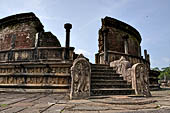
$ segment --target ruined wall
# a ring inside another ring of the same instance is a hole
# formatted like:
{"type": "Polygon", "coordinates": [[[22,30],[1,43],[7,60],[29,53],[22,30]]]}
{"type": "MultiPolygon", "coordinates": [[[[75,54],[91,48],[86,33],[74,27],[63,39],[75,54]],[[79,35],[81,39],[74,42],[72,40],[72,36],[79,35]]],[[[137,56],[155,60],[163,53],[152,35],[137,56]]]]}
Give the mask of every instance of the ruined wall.
{"type": "Polygon", "coordinates": [[[35,34],[38,32],[43,31],[43,26],[37,17],[32,13],[29,13],[25,14],[21,14],[15,15],[8,17],[5,18],[0,20],[0,50],[17,49],[23,48],[27,48],[34,47],[35,39],[35,34]]]}
{"type": "MultiPolygon", "coordinates": [[[[0,19],[0,88],[13,88],[14,92],[16,88],[24,88],[50,89],[54,89],[51,91],[56,91],[56,90],[60,92],[64,91],[69,91],[71,77],[70,74],[70,69],[72,64],[73,58],[74,48],[72,47],[66,48],[69,52],[67,60],[65,56],[66,47],[61,47],[61,45],[59,41],[56,36],[55,36],[50,32],[44,32],[43,26],[38,18],[32,13],[24,13],[10,16],[2,19],[0,19]]],[[[25,91],[27,90],[22,90],[25,91]]]]}
{"type": "Polygon", "coordinates": [[[19,14],[10,16],[2,19],[0,21],[0,50],[18,49],[35,47],[36,34],[38,33],[38,40],[41,41],[37,44],[41,47],[61,47],[60,43],[56,37],[50,32],[44,32],[43,26],[38,18],[32,13],[22,13],[24,14],[19,14]]]}
{"type": "Polygon", "coordinates": [[[123,53],[125,52],[124,45],[124,36],[128,36],[128,54],[136,56],[140,56],[141,54],[141,50],[140,46],[141,38],[139,33],[132,27],[127,24],[124,23],[115,19],[108,17],[104,17],[106,18],[102,19],[102,27],[99,31],[99,53],[103,52],[104,51],[103,38],[103,29],[107,29],[109,30],[107,34],[107,43],[106,41],[107,46],[107,50],[119,52],[123,53]]]}
{"type": "Polygon", "coordinates": [[[21,48],[29,48],[34,46],[35,39],[34,38],[37,31],[35,28],[34,22],[29,22],[25,23],[19,24],[15,26],[9,26],[4,29],[1,29],[0,32],[0,50],[7,50],[13,48],[11,47],[13,42],[11,41],[15,41],[14,44],[14,48],[18,49],[21,48]]]}

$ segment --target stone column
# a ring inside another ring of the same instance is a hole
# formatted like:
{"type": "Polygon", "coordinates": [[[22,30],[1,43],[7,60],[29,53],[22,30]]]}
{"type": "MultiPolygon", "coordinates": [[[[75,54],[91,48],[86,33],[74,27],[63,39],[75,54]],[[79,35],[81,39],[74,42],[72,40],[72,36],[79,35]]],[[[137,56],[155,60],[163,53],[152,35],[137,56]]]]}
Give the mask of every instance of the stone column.
{"type": "Polygon", "coordinates": [[[103,28],[103,32],[104,44],[104,61],[106,65],[108,63],[108,59],[107,48],[107,39],[108,31],[109,31],[106,27],[104,30],[103,28]]]}
{"type": "Polygon", "coordinates": [[[147,56],[148,62],[150,62],[150,55],[148,53],[147,56]]]}
{"type": "Polygon", "coordinates": [[[124,41],[124,48],[125,54],[128,54],[128,40],[129,36],[127,35],[123,37],[124,41]]]}
{"type": "Polygon", "coordinates": [[[141,46],[139,44],[139,47],[138,56],[141,57],[141,46]]]}
{"type": "Polygon", "coordinates": [[[68,23],[67,22],[64,26],[64,27],[66,30],[66,39],[65,48],[66,46],[65,55],[65,59],[69,59],[69,54],[70,40],[70,29],[72,28],[72,24],[68,23]]]}
{"type": "Polygon", "coordinates": [[[149,60],[147,58],[147,50],[145,48],[144,52],[145,60],[149,60]]]}

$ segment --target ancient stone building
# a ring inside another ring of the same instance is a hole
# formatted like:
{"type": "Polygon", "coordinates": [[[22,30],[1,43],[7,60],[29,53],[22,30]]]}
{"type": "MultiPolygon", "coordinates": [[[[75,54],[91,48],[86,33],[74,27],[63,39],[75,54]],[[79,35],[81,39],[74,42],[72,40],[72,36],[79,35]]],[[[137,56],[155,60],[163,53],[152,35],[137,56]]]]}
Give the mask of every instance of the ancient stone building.
{"type": "Polygon", "coordinates": [[[137,63],[138,62],[149,63],[149,54],[145,53],[145,57],[144,59],[141,55],[141,48],[140,44],[142,39],[138,31],[131,26],[125,23],[115,19],[108,17],[104,17],[106,18],[102,19],[102,26],[100,30],[99,31],[99,50],[97,55],[96,53],[96,63],[100,63],[104,64],[104,53],[104,49],[107,49],[107,59],[105,59],[106,60],[109,62],[111,61],[120,59],[120,55],[121,57],[122,55],[128,59],[133,64],[137,63]],[[107,37],[106,43],[106,47],[104,47],[104,37],[107,37]]]}
{"type": "Polygon", "coordinates": [[[140,44],[142,39],[139,33],[136,29],[129,25],[125,23],[110,17],[104,17],[106,18],[102,19],[102,25],[100,30],[99,31],[99,40],[98,38],[99,45],[98,43],[99,50],[97,54],[96,55],[96,63],[99,64],[108,64],[112,61],[119,60],[122,56],[128,61],[129,61],[131,66],[137,63],[143,63],[147,66],[150,71],[149,73],[150,75],[149,80],[150,78],[150,87],[154,89],[156,88],[158,89],[159,88],[158,79],[158,74],[155,72],[154,74],[150,69],[150,57],[146,50],[144,50],[144,56],[145,57],[141,56],[141,48],[140,44]],[[105,41],[106,43],[103,42],[105,41]]]}
{"type": "Polygon", "coordinates": [[[50,32],[45,32],[42,24],[38,18],[32,13],[24,13],[22,14],[18,14],[7,17],[0,20],[0,91],[16,91],[23,92],[27,91],[36,92],[43,91],[50,92],[48,91],[57,92],[70,92],[70,98],[84,98],[92,95],[131,94],[150,96],[149,83],[149,78],[150,64],[149,55],[145,49],[144,53],[145,57],[141,56],[141,49],[140,45],[141,41],[141,37],[138,31],[131,26],[118,20],[108,17],[102,18],[102,26],[99,32],[99,50],[95,57],[95,64],[90,63],[82,54],[79,55],[74,52],[74,47],[70,47],[70,30],[73,26],[68,23],[64,25],[66,32],[66,43],[65,47],[61,47],[59,40],[50,32]]]}
{"type": "MultiPolygon", "coordinates": [[[[45,32],[42,24],[38,18],[32,13],[24,13],[22,14],[13,15],[0,20],[0,86],[3,90],[3,88],[8,88],[4,90],[12,90],[16,88],[30,88],[38,90],[39,89],[51,89],[49,88],[55,89],[59,91],[68,90],[70,86],[70,70],[72,63],[73,59],[73,55],[74,47],[62,47],[59,41],[56,36],[55,36],[50,32],[45,32]]],[[[67,23],[66,25],[66,31],[67,29],[67,23]]]]}

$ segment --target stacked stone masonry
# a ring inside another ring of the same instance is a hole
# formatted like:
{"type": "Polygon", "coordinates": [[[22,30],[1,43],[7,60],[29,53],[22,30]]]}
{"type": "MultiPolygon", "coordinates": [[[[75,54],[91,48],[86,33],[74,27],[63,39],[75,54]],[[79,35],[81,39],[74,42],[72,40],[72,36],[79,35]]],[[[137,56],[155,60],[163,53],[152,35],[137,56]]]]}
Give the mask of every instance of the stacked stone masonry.
{"type": "Polygon", "coordinates": [[[61,47],[59,40],[50,32],[45,32],[42,24],[38,18],[36,17],[34,13],[24,13],[22,14],[18,14],[7,17],[0,20],[0,88],[18,88],[43,89],[59,89],[58,92],[65,91],[71,91],[71,97],[87,97],[91,95],[118,94],[134,94],[135,90],[132,86],[132,77],[130,83],[129,80],[124,78],[124,73],[119,73],[111,67],[109,65],[110,63],[118,60],[123,56],[132,66],[135,64],[140,63],[146,66],[147,69],[150,69],[150,64],[149,55],[145,49],[145,59],[141,55],[141,49],[140,45],[141,41],[141,37],[138,31],[131,26],[118,20],[109,17],[105,17],[102,21],[102,26],[99,32],[99,38],[98,40],[99,44],[99,48],[98,52],[95,56],[95,65],[89,62],[88,58],[79,58],[81,55],[76,54],[74,51],[74,47],[70,47],[70,30],[72,27],[72,25],[68,23],[63,26],[66,30],[66,42],[65,47],[61,47]],[[82,62],[74,63],[79,59],[83,59],[82,62]],[[80,82],[75,80],[76,77],[80,78],[80,82]],[[102,85],[102,83],[106,83],[106,85],[102,85]],[[109,77],[112,80],[108,80],[109,77]],[[100,69],[104,67],[104,69],[100,69]],[[67,90],[60,90],[65,89],[67,90]]]}

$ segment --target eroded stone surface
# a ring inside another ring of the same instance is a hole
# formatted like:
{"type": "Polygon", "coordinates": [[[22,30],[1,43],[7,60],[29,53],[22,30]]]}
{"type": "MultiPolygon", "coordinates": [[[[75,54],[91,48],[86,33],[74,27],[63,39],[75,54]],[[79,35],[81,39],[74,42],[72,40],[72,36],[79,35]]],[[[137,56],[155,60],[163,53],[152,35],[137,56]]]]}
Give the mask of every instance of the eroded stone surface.
{"type": "Polygon", "coordinates": [[[85,58],[82,54],[80,55],[79,55],[77,59],[74,60],[73,65],[71,68],[71,75],[72,79],[71,84],[71,88],[70,97],[71,99],[76,98],[86,98],[90,96],[90,84],[91,72],[91,68],[90,64],[85,58]]]}
{"type": "Polygon", "coordinates": [[[152,91],[152,97],[146,98],[147,97],[135,96],[108,96],[101,98],[97,98],[95,99],[93,98],[77,100],[69,100],[68,95],[69,94],[20,94],[4,93],[0,93],[0,113],[9,113],[13,112],[20,113],[87,113],[138,113],[155,113],[160,112],[165,113],[169,113],[170,109],[170,89],[163,89],[165,90],[157,91],[152,91]],[[146,103],[149,102],[150,100],[150,103],[146,103]]]}

